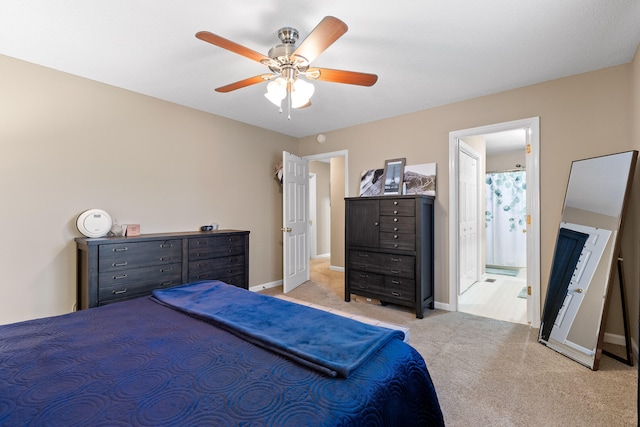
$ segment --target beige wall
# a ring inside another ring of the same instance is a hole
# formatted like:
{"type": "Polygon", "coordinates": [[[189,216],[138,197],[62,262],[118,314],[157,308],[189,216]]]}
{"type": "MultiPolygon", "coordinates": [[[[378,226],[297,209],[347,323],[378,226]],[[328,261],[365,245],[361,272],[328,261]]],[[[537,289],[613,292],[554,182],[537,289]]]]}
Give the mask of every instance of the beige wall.
{"type": "MultiPolygon", "coordinates": [[[[590,157],[638,148],[638,137],[632,142],[631,134],[633,125],[630,108],[632,101],[630,86],[633,68],[638,81],[637,57],[633,66],[626,64],[431,109],[326,133],[327,141],[321,146],[311,144],[313,136],[301,139],[300,148],[301,156],[340,150],[349,150],[350,197],[357,195],[360,173],[364,170],[383,165],[385,159],[406,157],[407,164],[437,163],[437,197],[435,209],[435,300],[442,303],[449,303],[448,234],[449,185],[448,178],[448,134],[453,131],[539,116],[541,125],[540,161],[541,207],[541,304],[544,300],[552,257],[570,166],[572,160],[590,157]]],[[[625,256],[638,261],[637,234],[626,232],[622,240],[635,242],[636,250],[625,256]]],[[[638,267],[626,270],[630,286],[637,287],[638,267]]],[[[637,289],[633,302],[632,319],[637,319],[637,289]]],[[[630,222],[638,222],[638,214],[629,217],[630,222]]],[[[637,87],[634,102],[638,104],[637,87]]]]}
{"type": "Polygon", "coordinates": [[[345,245],[344,240],[345,220],[345,216],[344,212],[345,208],[344,198],[346,197],[345,192],[345,157],[331,157],[330,164],[331,175],[330,179],[331,193],[331,252],[330,263],[331,267],[344,268],[345,253],[344,249],[345,245]]]}
{"type": "MultiPolygon", "coordinates": [[[[281,186],[272,178],[274,165],[284,149],[302,155],[348,150],[349,196],[357,196],[361,171],[384,165],[384,159],[406,157],[408,164],[437,163],[438,175],[436,209],[435,253],[436,302],[449,303],[448,250],[448,134],[452,131],[537,116],[541,119],[541,280],[543,301],[571,160],[640,148],[640,121],[634,119],[640,112],[640,58],[631,63],[330,132],[324,145],[314,144],[315,135],[297,140],[286,136],[1,56],[0,143],[3,151],[0,161],[1,218],[5,224],[7,241],[0,253],[4,275],[0,314],[0,323],[69,312],[75,299],[75,259],[73,238],[79,235],[74,226],[75,217],[84,209],[102,207],[120,221],[141,223],[143,232],[192,230],[213,220],[225,227],[251,230],[250,285],[281,280],[281,186]]],[[[640,241],[636,224],[640,216],[638,173],[623,240],[625,263],[632,322],[637,321],[640,241]]],[[[332,259],[345,249],[335,248],[332,235],[332,259]]],[[[335,217],[344,221],[342,211],[335,217]]]]}
{"type": "Polygon", "coordinates": [[[316,253],[318,256],[330,254],[331,236],[331,203],[330,180],[330,163],[322,161],[311,161],[309,164],[309,171],[316,174],[316,253]]]}
{"type": "Polygon", "coordinates": [[[75,245],[73,239],[80,236],[75,227],[76,215],[89,208],[103,208],[121,223],[141,223],[142,233],[197,230],[199,226],[215,221],[223,228],[250,230],[250,286],[282,279],[281,231],[282,215],[282,189],[273,176],[274,166],[284,150],[296,152],[298,140],[283,135],[6,57],[0,55],[0,149],[0,215],[5,243],[0,250],[1,273],[0,324],[69,312],[76,299],[75,245]]]}

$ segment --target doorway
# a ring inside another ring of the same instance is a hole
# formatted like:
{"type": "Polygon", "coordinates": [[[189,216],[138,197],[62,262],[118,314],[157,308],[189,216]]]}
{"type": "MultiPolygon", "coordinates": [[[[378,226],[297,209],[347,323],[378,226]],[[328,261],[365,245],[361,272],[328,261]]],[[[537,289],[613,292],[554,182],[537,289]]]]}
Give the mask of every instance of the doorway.
{"type": "MultiPolygon", "coordinates": [[[[535,328],[540,326],[539,217],[539,117],[527,119],[453,132],[450,133],[450,307],[453,311],[467,311],[466,302],[461,296],[464,284],[464,267],[473,256],[480,259],[482,274],[477,275],[477,290],[488,283],[496,283],[500,278],[499,286],[506,282],[513,282],[510,286],[519,286],[516,303],[526,306],[526,322],[535,328]],[[487,160],[486,153],[496,151],[496,147],[492,147],[484,142],[506,133],[520,132],[523,136],[522,148],[524,152],[523,163],[527,172],[526,214],[523,221],[526,234],[526,266],[518,271],[515,278],[489,274],[485,271],[486,252],[484,235],[486,210],[482,209],[485,192],[485,175],[487,160]],[[477,176],[477,191],[473,197],[461,197],[468,192],[463,184],[465,173],[468,169],[465,158],[468,152],[467,143],[479,151],[482,159],[477,176]],[[478,232],[478,243],[474,245],[464,244],[462,237],[463,223],[469,221],[465,212],[469,210],[478,213],[477,227],[483,232],[478,232]],[[470,201],[474,203],[475,207],[464,206],[470,201]],[[468,252],[476,247],[477,253],[468,252]]],[[[483,301],[488,307],[499,302],[483,301]]],[[[488,299],[489,293],[484,291],[481,298],[488,299]]],[[[497,291],[498,286],[493,286],[492,292],[497,291]]],[[[474,290],[472,286],[467,292],[474,290]]]]}
{"type": "MultiPolygon", "coordinates": [[[[344,199],[348,194],[348,175],[347,171],[348,159],[348,150],[306,156],[302,157],[310,162],[310,170],[315,176],[315,196],[310,194],[309,204],[310,208],[310,217],[315,219],[309,225],[310,229],[315,229],[309,241],[310,248],[309,253],[312,259],[329,260],[321,264],[331,270],[344,272],[344,199]]],[[[316,270],[310,270],[312,280],[316,270]]]]}

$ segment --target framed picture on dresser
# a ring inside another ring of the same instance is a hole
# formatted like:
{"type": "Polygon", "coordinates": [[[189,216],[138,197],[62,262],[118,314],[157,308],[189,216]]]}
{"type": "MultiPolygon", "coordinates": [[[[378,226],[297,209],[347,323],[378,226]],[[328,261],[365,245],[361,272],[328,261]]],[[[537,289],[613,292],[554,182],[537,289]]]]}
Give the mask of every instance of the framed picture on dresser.
{"type": "Polygon", "coordinates": [[[383,187],[383,195],[398,195],[402,194],[402,187],[404,174],[404,170],[406,159],[404,158],[385,160],[383,187]]]}

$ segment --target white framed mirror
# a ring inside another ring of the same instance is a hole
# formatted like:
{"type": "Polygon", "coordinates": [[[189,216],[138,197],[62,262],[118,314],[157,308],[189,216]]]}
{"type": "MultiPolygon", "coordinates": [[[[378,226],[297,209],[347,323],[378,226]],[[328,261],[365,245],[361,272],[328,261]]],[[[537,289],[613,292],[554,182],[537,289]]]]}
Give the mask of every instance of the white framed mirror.
{"type": "Polygon", "coordinates": [[[540,328],[539,342],[594,370],[598,369],[604,334],[604,327],[610,294],[620,255],[620,238],[638,153],[636,150],[576,161],[572,162],[554,254],[540,328]]]}

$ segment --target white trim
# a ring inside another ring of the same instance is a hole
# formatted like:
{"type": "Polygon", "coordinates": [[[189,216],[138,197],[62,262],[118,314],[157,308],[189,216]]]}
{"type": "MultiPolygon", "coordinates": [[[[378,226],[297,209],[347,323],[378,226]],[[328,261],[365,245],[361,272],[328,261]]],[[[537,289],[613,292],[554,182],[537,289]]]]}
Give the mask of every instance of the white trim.
{"type": "Polygon", "coordinates": [[[249,291],[256,292],[284,285],[283,284],[283,280],[279,280],[275,281],[257,285],[252,286],[248,289],[251,290],[249,291]]]}
{"type": "Polygon", "coordinates": [[[530,147],[530,152],[526,157],[527,183],[527,210],[532,222],[527,229],[527,283],[532,289],[532,295],[527,300],[527,316],[531,326],[536,328],[540,328],[540,200],[540,182],[539,163],[540,141],[540,121],[539,116],[525,119],[450,132],[449,137],[449,306],[452,311],[457,311],[457,290],[459,285],[458,270],[458,203],[458,179],[459,167],[458,163],[459,139],[471,136],[525,128],[529,130],[527,134],[527,142],[530,147]]]}
{"type": "Polygon", "coordinates": [[[345,268],[343,267],[329,265],[329,270],[340,272],[344,273],[345,272],[345,268]]]}
{"type": "Polygon", "coordinates": [[[344,166],[344,175],[345,193],[345,197],[348,197],[349,195],[348,176],[349,178],[348,169],[348,150],[342,150],[338,151],[305,156],[301,157],[309,161],[320,160],[326,160],[335,157],[345,157],[344,166]]]}

